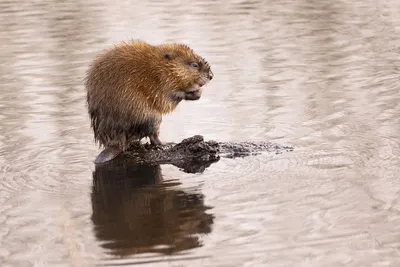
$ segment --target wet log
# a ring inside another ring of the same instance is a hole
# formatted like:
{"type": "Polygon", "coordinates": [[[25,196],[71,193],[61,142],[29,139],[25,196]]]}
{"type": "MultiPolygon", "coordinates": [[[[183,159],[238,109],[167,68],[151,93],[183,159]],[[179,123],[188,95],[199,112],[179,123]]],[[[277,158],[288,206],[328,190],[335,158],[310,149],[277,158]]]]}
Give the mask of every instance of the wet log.
{"type": "Polygon", "coordinates": [[[218,161],[222,157],[231,158],[238,157],[242,157],[259,154],[263,152],[267,152],[279,154],[286,151],[292,151],[294,147],[288,146],[282,146],[268,142],[227,142],[205,141],[202,135],[197,135],[183,140],[179,143],[171,143],[161,146],[156,147],[149,144],[138,144],[119,156],[127,157],[131,163],[153,165],[158,164],[172,164],[180,168],[185,172],[194,173],[201,172],[212,164],[218,161]]]}

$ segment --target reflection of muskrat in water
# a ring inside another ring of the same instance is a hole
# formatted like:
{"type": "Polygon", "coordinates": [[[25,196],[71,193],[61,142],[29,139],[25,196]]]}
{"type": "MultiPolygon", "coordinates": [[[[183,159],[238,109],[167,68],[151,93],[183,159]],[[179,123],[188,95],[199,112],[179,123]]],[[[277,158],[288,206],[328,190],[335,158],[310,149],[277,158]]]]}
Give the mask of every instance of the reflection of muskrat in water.
{"type": "Polygon", "coordinates": [[[159,131],[162,115],[172,112],[181,100],[198,100],[202,93],[202,87],[213,78],[213,74],[208,63],[187,46],[182,44],[166,44],[154,46],[141,41],[132,41],[127,43],[122,43],[100,54],[94,61],[87,73],[85,85],[87,90],[87,97],[88,109],[94,134],[95,140],[106,148],[96,159],[96,163],[104,162],[112,159],[122,151],[126,151],[132,143],[148,136],[152,145],[162,145],[159,136],[159,131]]]}

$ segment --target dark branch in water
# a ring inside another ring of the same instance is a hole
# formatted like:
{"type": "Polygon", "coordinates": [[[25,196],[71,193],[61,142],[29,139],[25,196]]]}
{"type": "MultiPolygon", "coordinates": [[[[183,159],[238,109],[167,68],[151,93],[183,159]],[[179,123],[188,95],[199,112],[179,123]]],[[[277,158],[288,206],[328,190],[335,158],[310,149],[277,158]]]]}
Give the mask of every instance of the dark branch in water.
{"type": "Polygon", "coordinates": [[[256,155],[262,152],[269,152],[278,154],[287,151],[292,151],[294,147],[286,146],[281,146],[267,142],[227,142],[205,141],[203,136],[198,135],[182,140],[179,144],[172,143],[165,145],[156,147],[149,144],[138,144],[120,156],[124,156],[133,164],[172,164],[182,169],[186,172],[193,173],[202,172],[213,163],[219,161],[220,157],[232,158],[237,157],[243,157],[251,155],[256,155]]]}

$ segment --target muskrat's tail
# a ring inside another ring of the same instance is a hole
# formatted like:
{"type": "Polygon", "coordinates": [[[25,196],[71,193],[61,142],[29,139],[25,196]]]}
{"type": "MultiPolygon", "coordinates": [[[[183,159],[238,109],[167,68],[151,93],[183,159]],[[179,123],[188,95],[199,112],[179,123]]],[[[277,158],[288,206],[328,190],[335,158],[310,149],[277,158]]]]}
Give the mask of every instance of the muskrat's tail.
{"type": "Polygon", "coordinates": [[[111,147],[107,147],[97,156],[94,162],[96,164],[101,164],[112,160],[118,156],[122,151],[122,150],[115,148],[111,147]]]}

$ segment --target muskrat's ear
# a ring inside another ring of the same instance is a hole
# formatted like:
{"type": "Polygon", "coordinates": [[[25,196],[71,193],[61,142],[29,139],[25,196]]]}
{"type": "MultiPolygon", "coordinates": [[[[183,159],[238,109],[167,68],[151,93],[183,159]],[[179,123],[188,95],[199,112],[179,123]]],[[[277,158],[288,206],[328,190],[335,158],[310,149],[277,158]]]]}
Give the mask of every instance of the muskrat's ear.
{"type": "Polygon", "coordinates": [[[173,59],[174,56],[172,52],[165,52],[164,54],[164,58],[169,61],[173,59]]]}

